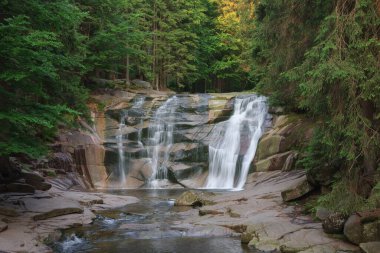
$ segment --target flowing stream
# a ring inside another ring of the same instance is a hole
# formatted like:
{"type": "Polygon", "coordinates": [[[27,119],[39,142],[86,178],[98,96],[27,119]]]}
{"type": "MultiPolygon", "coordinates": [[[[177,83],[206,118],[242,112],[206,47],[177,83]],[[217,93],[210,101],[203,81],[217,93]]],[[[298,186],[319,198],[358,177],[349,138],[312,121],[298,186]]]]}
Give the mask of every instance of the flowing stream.
{"type": "Polygon", "coordinates": [[[138,197],[141,201],[116,210],[109,210],[97,215],[97,217],[92,224],[65,230],[60,240],[52,244],[54,252],[63,253],[75,253],[82,252],[101,253],[105,252],[120,253],[192,253],[196,252],[219,253],[246,253],[251,252],[246,245],[242,245],[238,237],[227,237],[207,235],[199,235],[197,231],[188,230],[181,226],[181,215],[192,207],[177,207],[173,205],[173,199],[183,192],[183,189],[146,189],[144,190],[131,190],[113,191],[112,194],[130,195],[138,197]]]}

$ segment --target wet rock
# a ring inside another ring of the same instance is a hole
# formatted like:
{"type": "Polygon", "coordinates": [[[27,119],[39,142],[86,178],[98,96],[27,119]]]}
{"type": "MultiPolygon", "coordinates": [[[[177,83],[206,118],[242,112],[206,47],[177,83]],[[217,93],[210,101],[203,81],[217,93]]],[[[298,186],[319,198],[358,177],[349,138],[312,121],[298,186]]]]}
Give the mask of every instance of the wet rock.
{"type": "Polygon", "coordinates": [[[4,231],[8,228],[8,224],[2,221],[0,221],[0,233],[4,231]]]}
{"type": "Polygon", "coordinates": [[[15,209],[10,207],[0,206],[0,215],[2,215],[12,217],[16,217],[20,216],[20,213],[15,209]]]}
{"type": "Polygon", "coordinates": [[[346,220],[346,216],[340,213],[334,212],[327,216],[327,218],[323,220],[322,227],[325,233],[332,234],[340,234],[343,232],[344,226],[346,220]]]}
{"type": "Polygon", "coordinates": [[[379,253],[380,251],[380,241],[372,241],[374,242],[362,243],[360,244],[360,248],[366,253],[379,253]]]}
{"type": "Polygon", "coordinates": [[[307,194],[313,190],[314,189],[313,186],[310,185],[305,176],[304,176],[302,181],[297,183],[298,184],[294,185],[287,190],[281,192],[282,199],[287,202],[288,201],[294,200],[299,198],[307,194]]]}
{"type": "Polygon", "coordinates": [[[187,191],[183,193],[175,200],[175,205],[178,206],[198,206],[209,205],[213,204],[213,202],[209,200],[205,199],[210,196],[210,194],[202,193],[198,193],[191,191],[187,191]]]}
{"type": "Polygon", "coordinates": [[[28,193],[33,193],[35,192],[35,188],[31,185],[30,184],[16,183],[12,183],[7,185],[6,184],[7,191],[10,192],[28,193]]]}

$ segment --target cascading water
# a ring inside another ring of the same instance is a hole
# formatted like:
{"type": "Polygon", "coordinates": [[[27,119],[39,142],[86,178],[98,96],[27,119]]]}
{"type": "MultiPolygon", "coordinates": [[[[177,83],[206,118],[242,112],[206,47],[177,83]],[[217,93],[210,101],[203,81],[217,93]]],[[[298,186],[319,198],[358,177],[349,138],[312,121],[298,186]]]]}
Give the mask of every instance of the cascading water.
{"type": "Polygon", "coordinates": [[[209,174],[206,183],[205,188],[242,189],[245,183],[249,168],[255,154],[258,142],[264,130],[266,117],[268,111],[265,97],[254,95],[236,97],[234,103],[234,110],[233,114],[229,120],[217,124],[212,133],[212,141],[209,146],[209,174]]]}
{"type": "MultiPolygon", "coordinates": [[[[142,138],[143,120],[144,120],[143,117],[140,117],[138,125],[138,137],[137,141],[140,146],[143,146],[142,142],[142,138]]],[[[142,109],[143,106],[145,101],[145,97],[142,96],[140,97],[135,98],[133,107],[131,108],[134,109],[142,109]]]]}
{"type": "Polygon", "coordinates": [[[127,114],[123,112],[121,115],[120,120],[119,127],[117,131],[116,142],[117,140],[118,156],[119,157],[118,164],[119,182],[121,186],[125,186],[126,182],[125,169],[126,165],[125,161],[124,146],[125,139],[124,138],[123,130],[125,127],[125,120],[127,116],[127,114]]]}
{"type": "Polygon", "coordinates": [[[172,96],[174,97],[169,98],[165,103],[158,108],[150,124],[148,132],[149,132],[149,143],[150,147],[148,150],[148,155],[151,159],[151,167],[153,172],[149,182],[150,186],[154,188],[156,187],[156,183],[155,179],[167,179],[167,167],[170,153],[169,152],[173,144],[173,134],[175,125],[176,115],[176,111],[179,105],[179,100],[177,96],[172,96]]]}
{"type": "MultiPolygon", "coordinates": [[[[129,157],[126,157],[125,154],[126,145],[128,140],[128,134],[125,134],[124,131],[128,117],[129,116],[128,112],[134,110],[141,110],[143,106],[145,101],[145,97],[141,96],[142,97],[136,97],[133,101],[133,106],[129,110],[121,112],[119,127],[117,131],[116,139],[118,152],[118,175],[119,183],[121,187],[126,187],[126,179],[127,161],[129,157]]],[[[139,145],[142,145],[141,140],[141,128],[139,128],[138,133],[139,137],[138,142],[139,145]]],[[[141,126],[144,118],[140,117],[140,124],[141,126]]]]}

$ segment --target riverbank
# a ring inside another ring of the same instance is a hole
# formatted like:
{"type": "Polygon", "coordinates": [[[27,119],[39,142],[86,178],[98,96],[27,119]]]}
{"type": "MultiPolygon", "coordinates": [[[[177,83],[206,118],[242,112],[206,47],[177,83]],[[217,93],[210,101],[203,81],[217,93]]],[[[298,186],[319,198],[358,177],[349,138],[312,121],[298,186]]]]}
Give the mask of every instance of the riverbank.
{"type": "Polygon", "coordinates": [[[96,216],[96,212],[117,208],[140,201],[137,198],[129,196],[120,196],[98,192],[72,191],[62,188],[65,180],[55,179],[50,190],[44,192],[38,191],[29,194],[25,193],[0,193],[0,221],[1,225],[0,236],[0,252],[22,252],[35,253],[52,252],[50,247],[45,244],[50,242],[59,240],[61,235],[60,230],[90,224],[96,216]]]}

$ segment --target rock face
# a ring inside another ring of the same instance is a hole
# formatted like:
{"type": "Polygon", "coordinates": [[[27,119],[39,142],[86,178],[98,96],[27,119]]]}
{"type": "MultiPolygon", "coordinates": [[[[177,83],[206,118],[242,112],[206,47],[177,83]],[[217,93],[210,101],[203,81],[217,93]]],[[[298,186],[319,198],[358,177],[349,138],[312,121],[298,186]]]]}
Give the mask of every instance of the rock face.
{"type": "Polygon", "coordinates": [[[350,216],[344,226],[344,234],[350,242],[355,243],[353,244],[359,245],[360,243],[364,243],[374,241],[378,241],[380,237],[380,208],[375,210],[366,212],[359,212],[350,216]]]}
{"type": "Polygon", "coordinates": [[[288,201],[294,200],[299,198],[307,194],[313,190],[313,188],[307,180],[306,176],[304,176],[297,181],[291,186],[286,190],[281,192],[282,199],[287,202],[288,201]]]}
{"type": "Polygon", "coordinates": [[[259,142],[252,168],[255,171],[273,171],[278,170],[289,171],[294,169],[295,163],[298,157],[298,153],[297,149],[306,145],[312,136],[314,123],[300,115],[293,114],[287,115],[277,115],[275,114],[273,118],[273,126],[262,137],[259,142]]]}

